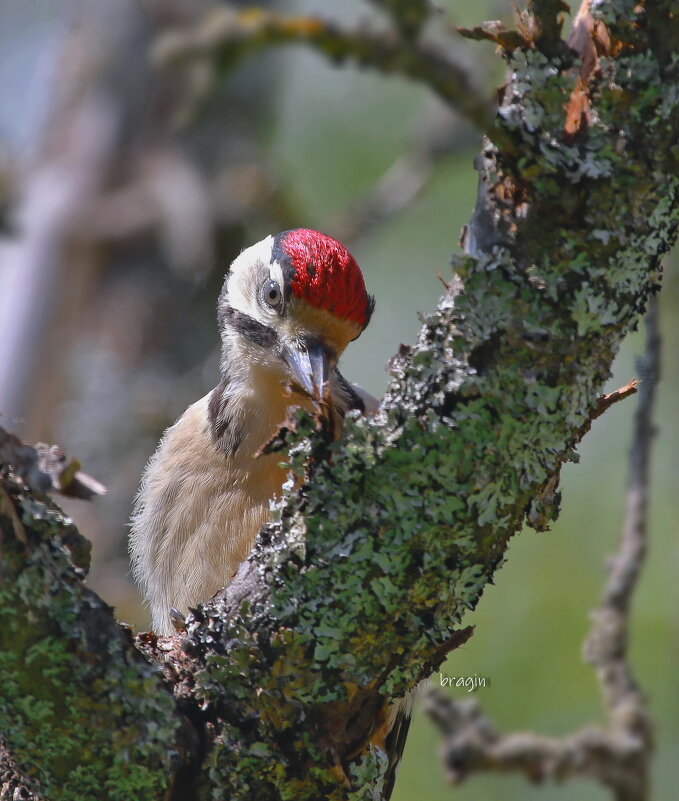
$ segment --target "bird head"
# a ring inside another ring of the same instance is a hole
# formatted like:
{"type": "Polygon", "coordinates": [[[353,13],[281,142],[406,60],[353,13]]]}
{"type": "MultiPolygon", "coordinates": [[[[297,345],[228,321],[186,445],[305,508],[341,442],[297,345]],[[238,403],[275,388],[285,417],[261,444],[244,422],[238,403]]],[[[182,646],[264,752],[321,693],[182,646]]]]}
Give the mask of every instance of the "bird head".
{"type": "Polygon", "coordinates": [[[330,373],[348,343],[359,336],[368,324],[375,301],[367,292],[361,270],[353,257],[343,245],[329,236],[307,229],[292,229],[267,238],[245,250],[235,259],[226,278],[219,302],[219,319],[226,357],[237,345],[241,357],[264,365],[289,380],[306,395],[320,400],[330,373]]]}

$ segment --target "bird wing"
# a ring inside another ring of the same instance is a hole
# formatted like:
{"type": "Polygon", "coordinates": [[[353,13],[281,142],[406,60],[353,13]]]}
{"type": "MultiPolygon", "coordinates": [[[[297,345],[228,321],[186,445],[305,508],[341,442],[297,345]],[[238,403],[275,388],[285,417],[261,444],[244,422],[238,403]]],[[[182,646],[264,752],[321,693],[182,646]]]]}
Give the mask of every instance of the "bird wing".
{"type": "Polygon", "coordinates": [[[382,797],[383,801],[390,801],[404,749],[412,717],[413,694],[411,693],[394,705],[395,710],[390,719],[391,727],[385,741],[385,748],[388,759],[388,765],[383,786],[382,797]]]}
{"type": "Polygon", "coordinates": [[[358,385],[348,381],[338,370],[334,370],[337,381],[337,386],[343,397],[342,405],[346,411],[353,409],[357,409],[371,416],[375,414],[379,408],[380,401],[358,385]]]}

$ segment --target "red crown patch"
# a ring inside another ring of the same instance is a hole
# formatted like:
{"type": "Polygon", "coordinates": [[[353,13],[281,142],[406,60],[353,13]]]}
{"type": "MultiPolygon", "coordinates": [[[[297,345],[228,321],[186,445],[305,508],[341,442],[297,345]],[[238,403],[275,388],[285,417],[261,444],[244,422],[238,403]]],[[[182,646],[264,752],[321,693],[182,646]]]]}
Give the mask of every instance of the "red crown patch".
{"type": "Polygon", "coordinates": [[[279,260],[291,268],[290,287],[292,294],[317,308],[324,309],[339,318],[356,324],[362,329],[368,324],[375,302],[367,292],[361,270],[354,258],[340,242],[319,232],[307,229],[294,229],[278,235],[274,247],[274,256],[279,247],[285,257],[279,260]]]}

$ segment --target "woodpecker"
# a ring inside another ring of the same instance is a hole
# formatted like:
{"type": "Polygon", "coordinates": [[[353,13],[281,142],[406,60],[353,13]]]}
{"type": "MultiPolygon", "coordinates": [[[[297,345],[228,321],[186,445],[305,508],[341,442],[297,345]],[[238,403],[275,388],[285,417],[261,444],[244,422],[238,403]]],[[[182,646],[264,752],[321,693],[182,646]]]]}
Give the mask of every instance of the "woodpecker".
{"type": "MultiPolygon", "coordinates": [[[[280,494],[287,474],[279,465],[279,454],[261,455],[261,448],[277,433],[293,405],[312,411],[320,404],[332,416],[335,433],[340,434],[343,416],[352,408],[373,415],[379,404],[374,397],[342,376],[336,364],[345,349],[369,325],[375,299],[367,293],[361,269],[346,248],[333,238],[308,229],[295,229],[270,236],[242,252],[230,266],[218,303],[218,323],[223,344],[218,387],[194,404],[164,434],[145,471],[132,516],[130,551],[133,571],[150,606],[154,630],[160,635],[172,635],[174,609],[183,614],[227,585],[249,553],[262,523],[268,518],[270,501],[280,494]]],[[[388,765],[382,798],[389,799],[410,723],[411,693],[391,707],[372,740],[387,752],[388,765]]]]}
{"type": "Polygon", "coordinates": [[[269,514],[270,501],[279,494],[286,477],[278,454],[256,455],[284,423],[290,406],[300,406],[310,411],[322,402],[333,417],[336,431],[340,431],[342,418],[350,408],[372,413],[378,408],[376,399],[344,378],[336,367],[348,343],[358,337],[368,324],[374,307],[374,298],[368,294],[360,268],[346,248],[333,238],[308,229],[296,229],[269,236],[242,252],[230,266],[218,303],[218,321],[222,342],[219,383],[216,388],[194,404],[164,434],[145,471],[133,512],[130,541],[131,566],[151,609],[153,630],[162,635],[174,634],[170,609],[186,614],[189,608],[210,598],[229,582],[250,551],[257,533],[269,514]]]}

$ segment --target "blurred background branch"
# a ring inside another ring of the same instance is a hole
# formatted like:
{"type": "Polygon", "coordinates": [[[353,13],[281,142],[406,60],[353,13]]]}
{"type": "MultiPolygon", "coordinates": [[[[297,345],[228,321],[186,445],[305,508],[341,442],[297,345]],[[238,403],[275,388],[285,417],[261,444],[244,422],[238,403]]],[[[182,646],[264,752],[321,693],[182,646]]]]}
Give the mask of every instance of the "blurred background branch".
{"type": "Polygon", "coordinates": [[[429,690],[425,703],[426,711],[443,734],[442,757],[450,780],[459,785],[473,774],[485,771],[521,773],[533,782],[548,780],[561,781],[578,777],[594,779],[611,790],[616,801],[643,801],[650,798],[650,764],[653,751],[653,724],[645,697],[634,678],[630,663],[629,644],[631,604],[648,547],[648,507],[651,445],[654,437],[653,412],[660,372],[660,339],[657,297],[651,300],[646,318],[646,350],[636,366],[641,379],[638,389],[639,396],[629,457],[629,470],[624,522],[617,553],[610,559],[607,580],[600,605],[592,614],[592,625],[584,646],[584,657],[596,670],[609,727],[603,728],[592,724],[567,737],[553,738],[530,732],[501,734],[474,699],[456,700],[437,690],[429,690]]]}
{"type": "Polygon", "coordinates": [[[66,34],[51,77],[43,124],[36,133],[33,153],[23,168],[14,218],[15,237],[4,246],[0,318],[0,408],[11,418],[27,413],[30,382],[40,354],[44,352],[59,304],[68,303],[74,289],[73,268],[69,270],[69,286],[64,285],[68,260],[80,261],[79,289],[87,295],[95,284],[92,274],[98,259],[86,247],[124,231],[130,236],[158,226],[163,229],[171,257],[179,266],[205,266],[210,257],[209,220],[204,184],[174,141],[169,123],[189,83],[151,75],[146,55],[152,26],[167,24],[161,16],[149,22],[130,0],[111,5],[100,1],[87,3],[73,28],[66,34]],[[126,220],[121,218],[122,205],[113,199],[121,192],[139,196],[139,202],[125,205],[126,220]],[[180,192],[183,206],[178,213],[168,201],[180,192]]]}
{"type": "Polygon", "coordinates": [[[377,7],[383,9],[393,20],[400,33],[407,38],[417,37],[429,16],[435,11],[434,0],[369,0],[377,7]]]}
{"type": "MultiPolygon", "coordinates": [[[[240,60],[262,49],[278,44],[308,44],[336,64],[352,59],[359,66],[372,68],[384,73],[404,76],[427,85],[435,94],[483,131],[491,123],[492,105],[479,97],[468,71],[448,58],[445,52],[428,43],[403,39],[390,30],[375,31],[364,28],[347,29],[318,17],[298,17],[283,15],[251,7],[242,11],[229,6],[218,6],[194,29],[165,35],[156,47],[156,58],[163,64],[181,63],[196,57],[216,56],[222,66],[230,68],[240,60]]],[[[410,32],[410,17],[396,14],[397,3],[384,3],[393,8],[397,18],[410,32]]],[[[419,12],[415,16],[417,29],[423,20],[419,12]]]]}

